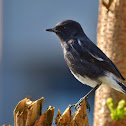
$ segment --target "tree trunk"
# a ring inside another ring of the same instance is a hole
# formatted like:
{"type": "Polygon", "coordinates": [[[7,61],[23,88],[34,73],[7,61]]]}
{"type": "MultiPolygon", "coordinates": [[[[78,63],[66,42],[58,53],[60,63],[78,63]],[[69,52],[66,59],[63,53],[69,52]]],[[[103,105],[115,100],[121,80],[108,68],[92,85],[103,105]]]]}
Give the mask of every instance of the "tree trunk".
{"type": "MultiPolygon", "coordinates": [[[[97,41],[98,47],[114,62],[121,72],[124,77],[126,78],[126,0],[98,0],[100,1],[99,6],[99,17],[98,22],[97,41]]],[[[114,102],[114,106],[117,106],[118,101],[122,99],[125,99],[126,101],[126,95],[118,92],[111,88],[105,85],[102,85],[96,92],[95,99],[94,118],[94,126],[126,126],[126,118],[123,119],[117,122],[117,121],[112,120],[110,116],[110,112],[107,105],[106,106],[106,101],[108,97],[112,97],[112,98],[114,102]]],[[[124,81],[125,85],[126,85],[126,84],[124,81]]]]}

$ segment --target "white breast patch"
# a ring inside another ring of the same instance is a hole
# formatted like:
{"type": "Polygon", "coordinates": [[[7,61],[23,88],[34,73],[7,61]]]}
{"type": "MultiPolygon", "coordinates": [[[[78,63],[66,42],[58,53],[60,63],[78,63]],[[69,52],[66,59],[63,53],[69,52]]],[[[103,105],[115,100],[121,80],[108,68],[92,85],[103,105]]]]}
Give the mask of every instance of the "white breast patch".
{"type": "Polygon", "coordinates": [[[81,82],[83,84],[89,85],[91,87],[95,87],[98,83],[98,82],[87,77],[82,77],[82,76],[78,74],[74,74],[71,70],[71,72],[77,80],[81,82]]]}

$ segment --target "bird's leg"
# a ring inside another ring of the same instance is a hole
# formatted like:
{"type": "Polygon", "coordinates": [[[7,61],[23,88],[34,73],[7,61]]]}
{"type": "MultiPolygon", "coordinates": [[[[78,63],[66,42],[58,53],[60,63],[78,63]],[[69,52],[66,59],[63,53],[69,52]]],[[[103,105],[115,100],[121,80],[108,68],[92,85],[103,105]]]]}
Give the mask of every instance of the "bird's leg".
{"type": "Polygon", "coordinates": [[[80,107],[83,101],[86,100],[86,105],[88,110],[89,109],[90,112],[90,106],[87,100],[99,87],[101,84],[99,84],[89,92],[76,103],[77,104],[71,105],[74,106],[76,110],[80,107]]]}

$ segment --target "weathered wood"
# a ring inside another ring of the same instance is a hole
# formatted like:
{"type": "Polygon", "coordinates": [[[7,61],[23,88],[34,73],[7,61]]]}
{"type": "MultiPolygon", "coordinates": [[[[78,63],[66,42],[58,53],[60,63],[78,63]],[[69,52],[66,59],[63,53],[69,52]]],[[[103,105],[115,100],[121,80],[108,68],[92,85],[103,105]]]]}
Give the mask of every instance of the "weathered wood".
{"type": "Polygon", "coordinates": [[[58,113],[56,118],[56,122],[57,126],[89,126],[87,114],[86,109],[86,102],[84,101],[81,106],[74,114],[74,117],[71,113],[71,110],[69,106],[64,112],[62,116],[60,114],[58,110],[58,113]],[[60,115],[60,117],[58,116],[60,115]]]}
{"type": "Polygon", "coordinates": [[[20,101],[17,105],[14,110],[14,118],[15,126],[32,126],[41,114],[42,112],[42,104],[44,99],[42,96],[42,98],[36,101],[31,101],[31,100],[26,98],[20,101]]]}
{"type": "Polygon", "coordinates": [[[49,106],[46,112],[41,115],[35,122],[34,126],[51,126],[53,122],[54,110],[56,108],[49,106]]]}
{"type": "MultiPolygon", "coordinates": [[[[15,126],[48,126],[52,126],[54,114],[54,107],[49,106],[46,112],[42,113],[42,106],[44,98],[43,97],[40,99],[35,101],[31,101],[31,100],[26,98],[20,101],[17,105],[14,110],[14,116],[15,126]]],[[[86,103],[84,100],[81,106],[78,110],[74,112],[74,116],[72,113],[71,115],[71,107],[68,106],[67,108],[61,116],[60,110],[59,109],[57,115],[55,119],[55,124],[58,126],[89,126],[88,121],[88,119],[86,109],[86,103]]]]}
{"type": "Polygon", "coordinates": [[[71,122],[71,126],[89,126],[87,114],[86,107],[86,102],[84,101],[79,109],[76,113],[72,121],[71,122]]]}

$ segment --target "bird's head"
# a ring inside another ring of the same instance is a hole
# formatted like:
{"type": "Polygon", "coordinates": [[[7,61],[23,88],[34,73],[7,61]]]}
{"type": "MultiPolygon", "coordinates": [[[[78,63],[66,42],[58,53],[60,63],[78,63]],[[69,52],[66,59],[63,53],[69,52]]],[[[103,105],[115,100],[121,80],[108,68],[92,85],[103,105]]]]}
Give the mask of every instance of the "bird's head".
{"type": "Polygon", "coordinates": [[[84,34],[83,30],[81,26],[78,22],[71,20],[66,20],[64,21],[63,21],[57,24],[56,25],[55,27],[50,29],[46,29],[46,31],[53,32],[59,37],[61,41],[67,41],[74,38],[78,38],[80,35],[80,37],[84,34]]]}

